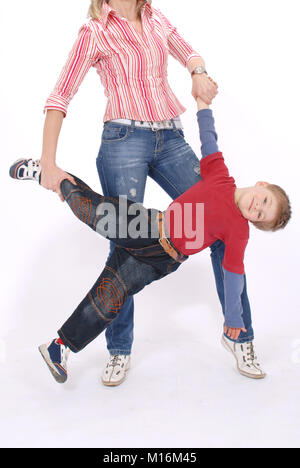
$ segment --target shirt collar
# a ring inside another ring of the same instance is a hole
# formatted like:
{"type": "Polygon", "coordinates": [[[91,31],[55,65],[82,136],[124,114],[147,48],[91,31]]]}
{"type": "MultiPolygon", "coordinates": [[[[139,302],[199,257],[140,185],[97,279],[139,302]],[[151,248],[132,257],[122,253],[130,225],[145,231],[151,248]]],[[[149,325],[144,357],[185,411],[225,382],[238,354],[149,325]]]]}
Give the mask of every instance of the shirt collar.
{"type": "MultiPolygon", "coordinates": [[[[117,15],[117,14],[116,10],[112,9],[106,1],[104,1],[102,9],[102,13],[101,20],[105,28],[107,27],[107,25],[108,19],[110,15],[117,15]]],[[[152,16],[152,8],[149,2],[148,2],[144,4],[141,11],[143,14],[143,12],[149,16],[152,16]]]]}

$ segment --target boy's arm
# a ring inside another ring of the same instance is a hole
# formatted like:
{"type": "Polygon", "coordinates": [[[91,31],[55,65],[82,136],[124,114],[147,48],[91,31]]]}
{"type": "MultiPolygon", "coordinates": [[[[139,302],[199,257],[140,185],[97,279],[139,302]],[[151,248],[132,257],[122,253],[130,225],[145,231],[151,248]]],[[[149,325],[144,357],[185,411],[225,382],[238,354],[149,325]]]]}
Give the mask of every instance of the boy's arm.
{"type": "MultiPolygon", "coordinates": [[[[225,308],[225,332],[231,339],[238,339],[241,330],[246,331],[242,316],[243,311],[241,299],[241,296],[244,289],[244,275],[239,274],[228,271],[223,266],[224,282],[225,308]]],[[[197,103],[198,111],[197,116],[200,134],[202,158],[204,158],[209,155],[219,152],[217,141],[218,138],[215,130],[213,114],[208,105],[199,98],[197,98],[197,103]]]]}
{"type": "MultiPolygon", "coordinates": [[[[243,292],[245,284],[244,275],[231,272],[227,270],[223,267],[224,281],[225,310],[224,312],[225,318],[225,329],[233,329],[245,331],[245,327],[242,316],[243,310],[242,305],[241,296],[243,292]]],[[[236,340],[240,333],[239,331],[236,340]]]]}
{"type": "Polygon", "coordinates": [[[200,98],[197,98],[197,105],[198,109],[197,116],[199,128],[200,135],[201,147],[202,158],[215,153],[219,152],[217,141],[218,138],[215,130],[213,114],[212,111],[207,104],[203,102],[200,98]]]}

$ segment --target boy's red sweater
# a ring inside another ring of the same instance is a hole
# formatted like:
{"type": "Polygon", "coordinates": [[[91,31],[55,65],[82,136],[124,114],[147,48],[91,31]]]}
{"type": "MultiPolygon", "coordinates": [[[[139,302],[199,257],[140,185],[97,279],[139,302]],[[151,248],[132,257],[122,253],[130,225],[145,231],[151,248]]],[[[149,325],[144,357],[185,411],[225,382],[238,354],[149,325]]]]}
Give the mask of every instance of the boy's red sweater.
{"type": "Polygon", "coordinates": [[[244,274],[244,253],[249,237],[249,227],[248,222],[242,215],[236,205],[234,197],[236,187],[234,179],[229,174],[221,152],[204,157],[200,162],[200,167],[202,179],[170,204],[165,214],[166,223],[170,238],[176,249],[183,254],[192,255],[206,248],[219,239],[225,243],[225,251],[223,266],[228,271],[239,274],[244,274]],[[194,230],[194,236],[191,235],[194,230]]]}

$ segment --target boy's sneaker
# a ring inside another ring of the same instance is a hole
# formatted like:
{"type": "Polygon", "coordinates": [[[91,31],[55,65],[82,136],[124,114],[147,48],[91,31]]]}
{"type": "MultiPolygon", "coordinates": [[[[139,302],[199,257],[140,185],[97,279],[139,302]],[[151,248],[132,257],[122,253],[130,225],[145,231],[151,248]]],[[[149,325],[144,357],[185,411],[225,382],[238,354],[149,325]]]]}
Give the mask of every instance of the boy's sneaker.
{"type": "Polygon", "coordinates": [[[9,173],[12,178],[22,180],[34,180],[39,182],[39,179],[41,171],[41,166],[39,160],[27,159],[20,159],[15,161],[10,168],[9,173]]]}
{"type": "Polygon", "coordinates": [[[67,379],[67,360],[70,350],[69,348],[57,342],[56,338],[49,343],[39,346],[39,350],[41,353],[47,365],[53,376],[58,383],[64,383],[67,379]]]}
{"type": "Polygon", "coordinates": [[[257,379],[262,379],[266,377],[266,373],[262,370],[255,354],[253,343],[252,341],[244,343],[239,343],[229,340],[224,334],[221,341],[223,345],[228,351],[232,353],[236,360],[237,364],[237,369],[241,374],[250,378],[257,379]]]}
{"type": "Polygon", "coordinates": [[[130,355],[123,355],[117,354],[119,355],[112,355],[109,360],[103,372],[102,377],[102,383],[107,386],[116,386],[120,384],[124,381],[126,377],[126,373],[130,366],[130,355]]]}

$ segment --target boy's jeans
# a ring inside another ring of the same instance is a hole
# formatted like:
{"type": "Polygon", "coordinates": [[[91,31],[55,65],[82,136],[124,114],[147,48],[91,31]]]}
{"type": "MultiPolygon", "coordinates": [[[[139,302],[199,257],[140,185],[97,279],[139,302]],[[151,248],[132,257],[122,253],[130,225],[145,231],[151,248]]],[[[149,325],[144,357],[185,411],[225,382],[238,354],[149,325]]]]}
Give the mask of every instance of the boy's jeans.
{"type": "Polygon", "coordinates": [[[76,216],[99,234],[113,241],[116,246],[99,277],[87,295],[58,332],[63,341],[74,353],[81,350],[96,337],[111,323],[115,320],[124,302],[153,281],[158,280],[175,271],[188,257],[180,254],[180,260],[176,261],[166,253],[159,243],[158,210],[145,208],[141,205],[128,200],[120,200],[110,197],[105,197],[92,191],[84,182],[74,176],[77,185],[73,185],[70,181],[64,180],[61,184],[61,190],[65,199],[76,216]],[[130,229],[130,224],[133,224],[138,216],[140,226],[137,234],[136,229],[130,229]],[[135,209],[129,214],[131,208],[135,209]]]}
{"type": "MultiPolygon", "coordinates": [[[[194,152],[186,142],[182,131],[174,129],[154,132],[148,129],[127,126],[109,122],[104,125],[102,141],[97,160],[97,167],[104,195],[117,197],[122,194],[134,201],[143,203],[146,181],[148,175],[159,184],[162,189],[169,194],[172,199],[176,198],[201,179],[198,159],[194,152]]],[[[107,346],[110,354],[130,354],[133,340],[133,328],[134,302],[131,296],[121,308],[117,318],[106,329],[107,346]]],[[[221,266],[224,255],[224,244],[218,240],[211,248],[211,257],[219,299],[224,311],[224,295],[223,274],[221,266]]],[[[244,310],[243,319],[247,329],[247,334],[242,332],[238,341],[245,342],[253,339],[253,332],[251,324],[251,312],[245,285],[242,300],[244,310]]],[[[110,255],[114,248],[111,244],[110,255]]]]}

